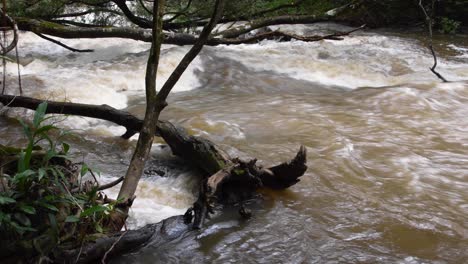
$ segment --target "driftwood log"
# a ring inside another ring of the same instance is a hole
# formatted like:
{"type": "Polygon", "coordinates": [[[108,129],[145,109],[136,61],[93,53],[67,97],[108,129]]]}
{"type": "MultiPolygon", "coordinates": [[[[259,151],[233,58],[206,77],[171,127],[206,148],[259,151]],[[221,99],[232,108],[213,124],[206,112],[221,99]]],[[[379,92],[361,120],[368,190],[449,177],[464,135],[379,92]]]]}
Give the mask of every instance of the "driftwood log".
{"type": "MultiPolygon", "coordinates": [[[[201,228],[207,215],[213,213],[214,205],[219,204],[240,204],[240,214],[244,216],[250,215],[243,207],[243,202],[254,194],[258,188],[285,189],[297,183],[306,170],[306,148],[301,146],[297,154],[291,161],[285,162],[273,167],[265,168],[260,165],[256,164],[256,159],[246,160],[236,157],[231,157],[211,141],[205,138],[189,135],[186,130],[167,121],[159,121],[156,130],[156,135],[162,137],[170,147],[174,155],[178,156],[202,170],[205,176],[200,185],[199,197],[192,207],[188,210],[184,217],[186,225],[193,221],[192,227],[196,229],[201,228]]],[[[61,114],[85,116],[109,121],[125,127],[128,131],[121,137],[128,138],[138,132],[142,125],[142,120],[124,111],[113,108],[107,105],[95,105],[48,101],[47,114],[61,114]]],[[[116,236],[106,238],[98,243],[86,246],[81,249],[81,254],[91,261],[96,259],[90,256],[98,257],[100,253],[105,252],[113,245],[115,252],[131,249],[147,240],[143,235],[141,240],[129,233],[122,236],[118,242],[119,246],[115,246],[116,236]]],[[[0,103],[8,107],[20,107],[35,110],[43,100],[20,96],[0,95],[0,103]]],[[[147,229],[154,233],[150,226],[140,230],[145,234],[147,229]]],[[[65,255],[69,255],[80,251],[70,251],[65,255]]]]}

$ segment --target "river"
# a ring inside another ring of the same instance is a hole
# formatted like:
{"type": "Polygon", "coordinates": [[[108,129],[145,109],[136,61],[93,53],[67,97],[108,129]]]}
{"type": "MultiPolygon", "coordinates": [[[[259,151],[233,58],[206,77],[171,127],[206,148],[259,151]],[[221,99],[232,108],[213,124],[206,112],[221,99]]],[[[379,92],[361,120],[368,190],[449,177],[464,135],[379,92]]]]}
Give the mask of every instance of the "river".
{"type": "MultiPolygon", "coordinates": [[[[192,133],[209,138],[234,155],[256,157],[266,166],[290,159],[302,144],[307,147],[309,169],[298,184],[283,192],[265,192],[247,206],[253,209],[253,217],[245,222],[234,211],[214,217],[203,230],[173,241],[162,248],[146,247],[117,259],[117,263],[431,263],[464,263],[468,258],[468,62],[468,36],[436,36],[435,47],[440,54],[438,69],[451,83],[442,83],[428,70],[433,61],[421,34],[396,31],[365,31],[355,33],[341,41],[323,41],[310,43],[265,41],[251,45],[205,47],[174,89],[162,117],[184,126],[192,133]]],[[[23,86],[26,95],[42,98],[94,104],[107,104],[143,117],[144,111],[144,72],[150,44],[122,39],[92,40],[63,40],[74,48],[94,48],[94,53],[73,53],[28,33],[22,33],[19,45],[23,86]]],[[[166,172],[166,177],[155,176],[149,169],[140,183],[128,226],[134,228],[182,213],[195,201],[196,171],[173,157],[160,139],[156,139],[149,167],[155,166],[166,172]]],[[[118,137],[125,129],[108,122],[86,118],[68,117],[59,124],[77,135],[71,138],[74,157],[101,171],[101,181],[107,182],[125,174],[136,140],[126,141],[118,137]]],[[[21,144],[24,140],[16,117],[31,118],[31,111],[12,109],[0,115],[0,144],[21,144]]],[[[163,46],[162,59],[158,76],[158,88],[190,47],[163,46]]],[[[282,29],[306,34],[349,29],[335,24],[281,26],[282,29]]],[[[16,92],[16,65],[7,64],[9,92],[16,92]]],[[[108,194],[114,197],[119,189],[112,189],[108,194]]]]}

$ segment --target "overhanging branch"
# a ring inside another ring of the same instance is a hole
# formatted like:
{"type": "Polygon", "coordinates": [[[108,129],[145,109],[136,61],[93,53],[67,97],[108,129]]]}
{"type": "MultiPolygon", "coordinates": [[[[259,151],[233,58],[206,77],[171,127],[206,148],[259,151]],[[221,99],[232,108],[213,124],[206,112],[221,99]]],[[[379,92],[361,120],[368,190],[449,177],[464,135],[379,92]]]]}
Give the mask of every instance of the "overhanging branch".
{"type": "MultiPolygon", "coordinates": [[[[151,42],[151,38],[152,34],[150,29],[122,27],[79,27],[67,26],[42,20],[22,18],[17,19],[19,29],[29,31],[40,34],[44,34],[67,39],[72,38],[124,38],[147,42],[151,42]]],[[[274,39],[283,36],[283,40],[292,39],[307,41],[318,41],[324,39],[328,39],[339,40],[339,37],[349,34],[356,30],[324,36],[301,36],[282,32],[270,33],[261,33],[245,39],[235,37],[233,38],[226,38],[212,37],[208,39],[205,44],[210,46],[249,43],[254,43],[266,39],[274,39]]],[[[164,44],[185,45],[193,45],[197,42],[198,38],[192,34],[178,33],[164,33],[164,44]]]]}
{"type": "Polygon", "coordinates": [[[54,39],[48,37],[42,34],[38,33],[35,34],[42,38],[49,41],[54,43],[64,48],[74,52],[92,52],[95,50],[89,49],[76,49],[66,45],[63,43],[54,39]]]}

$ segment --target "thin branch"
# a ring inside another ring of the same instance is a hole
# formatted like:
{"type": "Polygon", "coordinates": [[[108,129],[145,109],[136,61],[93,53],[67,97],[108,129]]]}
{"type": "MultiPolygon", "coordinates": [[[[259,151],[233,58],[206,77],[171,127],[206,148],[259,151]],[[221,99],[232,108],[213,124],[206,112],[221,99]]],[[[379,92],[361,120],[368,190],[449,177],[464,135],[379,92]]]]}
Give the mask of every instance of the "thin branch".
{"type": "Polygon", "coordinates": [[[174,70],[168,79],[164,84],[158,94],[158,100],[165,106],[165,101],[170,92],[182,75],[189,65],[193,60],[199,53],[207,42],[213,29],[217,24],[222,15],[224,7],[225,0],[217,0],[211,17],[209,22],[203,29],[197,41],[187,53],[180,62],[174,70]]]}
{"type": "Polygon", "coordinates": [[[138,0],[138,1],[142,7],[147,13],[151,15],[153,14],[151,10],[149,10],[143,2],[142,0],[138,0]]]}
{"type": "Polygon", "coordinates": [[[100,191],[111,188],[123,181],[124,177],[123,176],[114,181],[103,185],[99,185],[99,186],[97,190],[100,191]]]}
{"type": "Polygon", "coordinates": [[[118,15],[122,15],[124,14],[115,10],[104,8],[99,8],[97,9],[91,9],[84,11],[80,12],[70,13],[61,14],[53,15],[45,17],[43,18],[53,18],[53,19],[57,18],[76,17],[82,16],[98,12],[105,12],[118,15]]]}
{"type": "Polygon", "coordinates": [[[285,24],[311,24],[313,23],[330,21],[331,19],[335,19],[338,14],[345,10],[349,7],[351,3],[349,3],[344,5],[319,15],[287,15],[271,17],[262,18],[251,21],[246,25],[235,28],[221,32],[218,34],[225,38],[235,38],[239,36],[250,32],[256,29],[274,25],[285,24]]]}
{"type": "Polygon", "coordinates": [[[229,44],[235,44],[254,43],[262,40],[269,39],[277,39],[280,41],[289,41],[293,39],[306,42],[313,42],[323,40],[343,40],[342,36],[348,35],[356,31],[363,29],[367,25],[363,25],[359,27],[346,32],[340,32],[322,36],[315,36],[317,35],[309,36],[304,36],[293,34],[287,33],[280,31],[275,31],[258,34],[249,38],[243,39],[235,38],[237,39],[230,39],[233,41],[229,44]]]}
{"type": "MultiPolygon", "coordinates": [[[[419,0],[419,5],[423,12],[425,17],[428,28],[429,38],[429,43],[428,47],[430,50],[434,60],[434,65],[430,68],[431,72],[444,82],[448,82],[440,73],[436,71],[437,63],[437,57],[435,51],[433,47],[433,39],[432,22],[433,24],[432,18],[427,12],[422,2],[422,0],[419,0]]],[[[434,9],[434,5],[435,1],[433,0],[432,0],[432,12],[431,10],[432,13],[434,9]]]]}
{"type": "Polygon", "coordinates": [[[56,23],[64,25],[70,25],[79,27],[90,28],[99,28],[108,27],[105,25],[101,25],[91,24],[80,22],[70,20],[62,19],[52,19],[54,20],[50,20],[50,22],[56,23]]]}
{"type": "MultiPolygon", "coordinates": [[[[9,16],[4,12],[6,11],[2,9],[3,14],[2,12],[3,23],[4,23],[3,27],[11,27],[11,29],[13,32],[13,40],[8,43],[0,43],[1,45],[1,55],[5,55],[16,47],[18,40],[18,27],[14,19],[9,16]]],[[[3,31],[3,37],[5,42],[7,41],[6,38],[6,32],[7,32],[6,28],[3,31]]]]}
{"type": "Polygon", "coordinates": [[[146,19],[141,17],[136,16],[128,7],[125,0],[112,0],[123,13],[128,19],[131,22],[137,25],[142,28],[152,28],[152,21],[146,19]]]}
{"type": "Polygon", "coordinates": [[[15,47],[15,51],[17,67],[18,77],[18,84],[20,95],[23,95],[22,84],[21,76],[20,63],[18,51],[18,47],[16,45],[15,47]]]}
{"type": "Polygon", "coordinates": [[[189,0],[186,6],[182,10],[178,12],[171,13],[169,12],[165,14],[174,14],[174,16],[169,19],[163,21],[167,23],[174,21],[177,18],[183,15],[187,15],[186,10],[187,12],[192,3],[192,0],[189,0]]]}
{"type": "Polygon", "coordinates": [[[101,263],[104,264],[105,264],[106,259],[109,253],[113,250],[116,245],[127,232],[126,230],[125,232],[123,232],[120,236],[105,253],[102,259],[101,258],[101,263]]]}
{"type": "Polygon", "coordinates": [[[35,34],[44,39],[54,43],[60,46],[73,52],[91,52],[95,51],[91,49],[86,49],[82,50],[73,48],[66,45],[54,39],[48,37],[40,33],[36,33],[35,31],[35,34]]]}

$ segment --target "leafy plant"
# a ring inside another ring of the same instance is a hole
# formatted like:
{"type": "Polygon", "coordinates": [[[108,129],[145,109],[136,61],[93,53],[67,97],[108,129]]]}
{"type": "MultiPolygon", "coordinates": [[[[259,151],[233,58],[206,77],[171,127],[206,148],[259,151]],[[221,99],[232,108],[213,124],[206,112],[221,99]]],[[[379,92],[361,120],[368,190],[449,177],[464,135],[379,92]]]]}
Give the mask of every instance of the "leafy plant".
{"type": "Polygon", "coordinates": [[[0,252],[7,252],[7,248],[14,244],[18,248],[23,247],[30,250],[30,255],[48,255],[56,245],[70,240],[83,239],[88,234],[105,232],[105,226],[109,219],[109,215],[115,208],[115,202],[104,201],[104,197],[98,190],[98,185],[94,182],[87,181],[84,185],[82,179],[88,172],[93,173],[86,164],[73,163],[69,157],[70,145],[64,142],[63,138],[68,133],[61,130],[51,121],[51,117],[45,117],[48,103],[41,103],[35,113],[31,125],[20,120],[27,142],[26,147],[22,149],[0,146],[0,238],[3,242],[0,246],[0,252]],[[12,243],[3,243],[8,240],[12,243]]]}
{"type": "Polygon", "coordinates": [[[447,17],[442,17],[440,20],[439,25],[440,29],[438,30],[442,33],[447,34],[452,34],[456,33],[460,29],[461,23],[462,22],[456,21],[447,17]]]}

